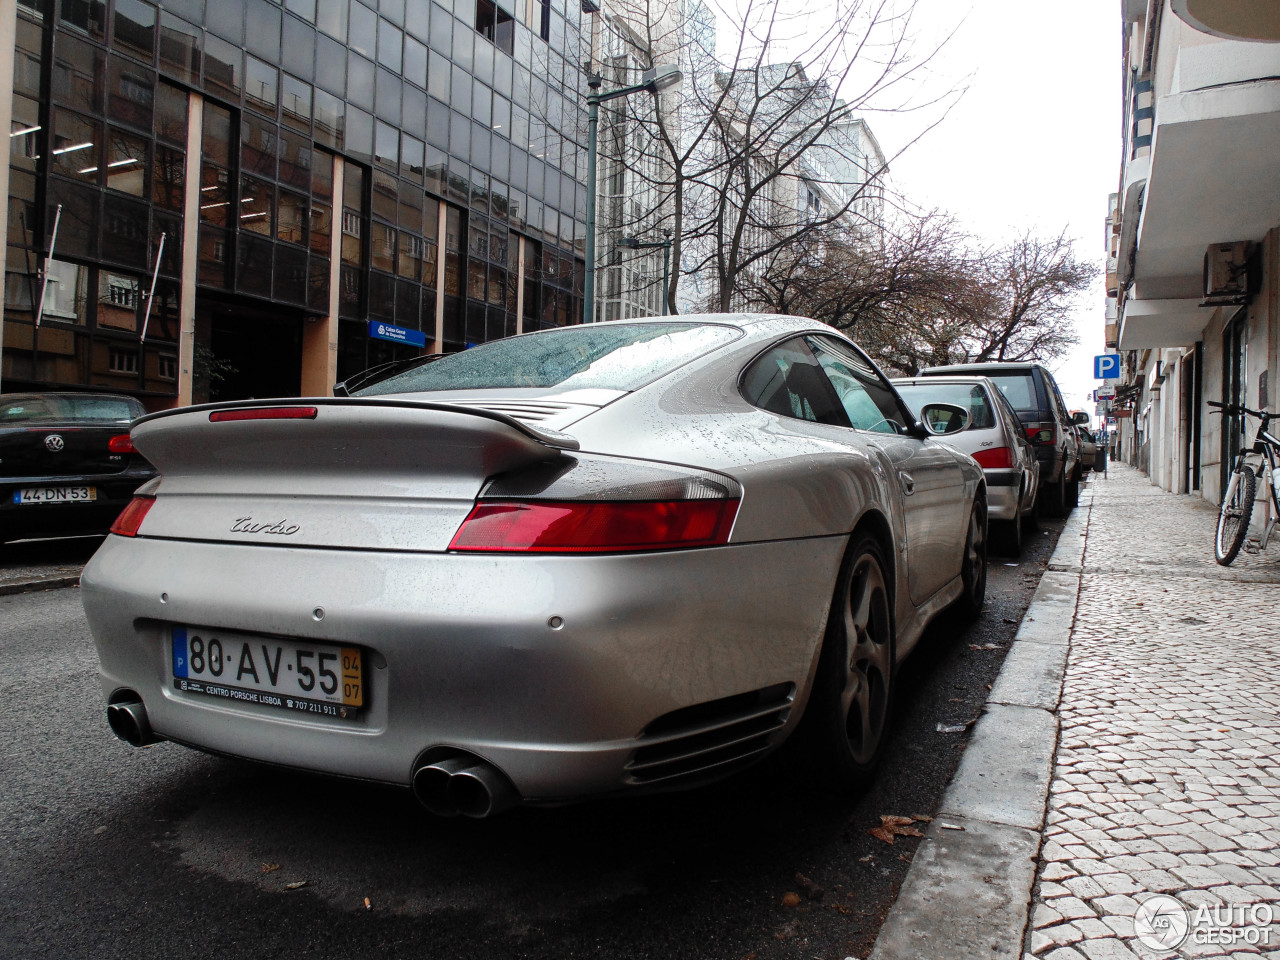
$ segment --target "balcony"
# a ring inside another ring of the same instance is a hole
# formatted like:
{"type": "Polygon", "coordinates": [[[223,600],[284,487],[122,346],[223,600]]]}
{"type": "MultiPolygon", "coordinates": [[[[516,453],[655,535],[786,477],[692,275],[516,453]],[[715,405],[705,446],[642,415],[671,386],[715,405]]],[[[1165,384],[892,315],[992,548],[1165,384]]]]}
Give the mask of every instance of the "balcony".
{"type": "Polygon", "coordinates": [[[1280,221],[1280,179],[1276,175],[1274,158],[1280,154],[1280,78],[1280,45],[1223,41],[1177,49],[1173,89],[1155,103],[1148,169],[1139,169],[1140,160],[1130,160],[1125,169],[1119,275],[1121,287],[1131,285],[1123,311],[1118,339],[1120,349],[1187,345],[1199,338],[1212,311],[1201,307],[1203,260],[1208,245],[1234,241],[1261,241],[1280,221]],[[1136,187],[1139,197],[1128,196],[1136,187]]]}
{"type": "Polygon", "coordinates": [[[1172,0],[1171,5],[1176,15],[1196,29],[1214,36],[1230,39],[1261,41],[1280,41],[1280,7],[1272,0],[1172,0]]]}

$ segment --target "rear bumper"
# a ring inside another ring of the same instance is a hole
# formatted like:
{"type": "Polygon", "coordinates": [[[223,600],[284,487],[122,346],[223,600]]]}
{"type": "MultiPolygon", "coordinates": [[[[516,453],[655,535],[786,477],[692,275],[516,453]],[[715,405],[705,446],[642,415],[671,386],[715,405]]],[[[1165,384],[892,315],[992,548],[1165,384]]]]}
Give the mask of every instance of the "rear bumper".
{"type": "Polygon", "coordinates": [[[0,542],[35,537],[106,533],[121,511],[129,502],[135,490],[152,477],[154,473],[127,473],[107,477],[91,476],[20,478],[6,478],[0,481],[0,542]],[[28,487],[93,486],[98,496],[94,501],[76,502],[22,504],[14,502],[15,493],[28,487]]]}
{"type": "Polygon", "coordinates": [[[1040,480],[1042,484],[1049,484],[1056,483],[1062,478],[1064,458],[1062,453],[1057,447],[1044,445],[1037,445],[1035,449],[1037,459],[1040,464],[1041,470],[1040,480]]]}
{"type": "Polygon", "coordinates": [[[681,751],[680,739],[705,730],[679,726],[648,736],[645,727],[679,709],[784,684],[795,688],[761,741],[771,748],[797,721],[813,672],[845,537],[836,537],[644,555],[593,557],[475,556],[320,550],[109,537],[82,574],[83,602],[98,650],[105,695],[128,689],[140,694],[157,734],[212,751],[315,771],[407,785],[417,756],[433,747],[459,748],[481,756],[507,774],[525,800],[563,800],[628,788],[674,786],[728,772],[686,762],[636,775],[637,750],[652,747],[640,759],[681,751]],[[215,627],[361,647],[365,651],[367,707],[354,721],[306,716],[178,691],[172,681],[169,636],[173,623],[215,627]]]}
{"type": "Polygon", "coordinates": [[[987,484],[988,516],[990,520],[1003,521],[1017,519],[1022,478],[1020,470],[1000,469],[986,469],[984,472],[987,484]]]}

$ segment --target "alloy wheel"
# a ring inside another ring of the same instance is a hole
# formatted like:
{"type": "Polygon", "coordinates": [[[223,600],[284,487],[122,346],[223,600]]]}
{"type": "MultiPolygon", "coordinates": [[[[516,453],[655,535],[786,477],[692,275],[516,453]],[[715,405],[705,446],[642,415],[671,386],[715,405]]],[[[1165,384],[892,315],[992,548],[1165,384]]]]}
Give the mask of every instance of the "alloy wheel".
{"type": "Polygon", "coordinates": [[[845,730],[854,762],[868,765],[874,759],[885,731],[889,701],[889,679],[891,668],[891,631],[886,586],[880,566],[871,554],[863,554],[851,571],[847,602],[842,613],[847,655],[847,669],[841,700],[845,721],[845,730]]]}

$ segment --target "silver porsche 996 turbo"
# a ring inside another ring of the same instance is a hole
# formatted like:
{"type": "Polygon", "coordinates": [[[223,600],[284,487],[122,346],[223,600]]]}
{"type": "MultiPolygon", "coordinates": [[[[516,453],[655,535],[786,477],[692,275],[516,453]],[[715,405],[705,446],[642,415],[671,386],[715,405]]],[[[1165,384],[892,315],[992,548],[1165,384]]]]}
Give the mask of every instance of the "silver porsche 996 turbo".
{"type": "Polygon", "coordinates": [[[82,575],[82,591],[114,732],[135,745],[167,739],[203,750],[313,771],[408,786],[433,813],[487,816],[516,803],[558,803],[614,792],[681,788],[725,776],[786,743],[795,765],[819,786],[847,790],[865,782],[883,749],[896,671],[931,617],[949,606],[976,617],[986,593],[986,489],[979,465],[934,436],[964,427],[966,412],[943,404],[914,418],[868,356],[827,325],[792,317],[713,315],[599,323],[516,336],[430,360],[334,398],[240,402],[181,408],[144,417],[131,430],[134,444],[161,472],[134,497],[82,575]]]}

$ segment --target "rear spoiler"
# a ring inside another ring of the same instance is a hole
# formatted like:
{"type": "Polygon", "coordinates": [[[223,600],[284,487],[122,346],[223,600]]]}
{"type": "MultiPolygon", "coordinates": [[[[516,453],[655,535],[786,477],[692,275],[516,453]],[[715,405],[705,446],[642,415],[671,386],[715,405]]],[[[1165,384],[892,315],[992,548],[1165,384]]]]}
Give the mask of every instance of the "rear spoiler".
{"type": "Polygon", "coordinates": [[[133,421],[133,427],[168,417],[206,411],[296,406],[321,407],[325,406],[403,408],[428,410],[464,414],[494,421],[505,425],[536,441],[556,450],[572,451],[580,449],[580,443],[576,438],[565,433],[529,424],[505,414],[470,405],[378,398],[322,397],[318,398],[302,397],[220,402],[180,407],[148,414],[133,421]]]}

